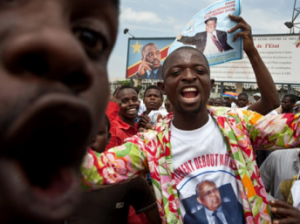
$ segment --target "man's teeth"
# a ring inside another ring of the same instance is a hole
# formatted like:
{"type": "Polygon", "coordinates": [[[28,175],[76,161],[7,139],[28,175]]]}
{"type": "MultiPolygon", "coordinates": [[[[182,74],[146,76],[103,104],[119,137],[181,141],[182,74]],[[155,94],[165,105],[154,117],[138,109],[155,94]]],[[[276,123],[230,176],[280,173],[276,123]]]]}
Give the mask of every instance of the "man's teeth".
{"type": "Polygon", "coordinates": [[[182,91],[182,96],[186,99],[184,100],[190,101],[191,101],[191,102],[195,100],[198,94],[198,93],[197,89],[193,87],[188,87],[190,88],[184,88],[182,91]]]}
{"type": "Polygon", "coordinates": [[[135,109],[131,109],[127,111],[131,112],[135,112],[137,110],[135,109]]]}
{"type": "Polygon", "coordinates": [[[184,91],[182,92],[197,92],[196,88],[186,88],[182,90],[184,91]]]}
{"type": "Polygon", "coordinates": [[[186,98],[185,96],[185,100],[188,101],[194,101],[195,98],[186,98]]]}

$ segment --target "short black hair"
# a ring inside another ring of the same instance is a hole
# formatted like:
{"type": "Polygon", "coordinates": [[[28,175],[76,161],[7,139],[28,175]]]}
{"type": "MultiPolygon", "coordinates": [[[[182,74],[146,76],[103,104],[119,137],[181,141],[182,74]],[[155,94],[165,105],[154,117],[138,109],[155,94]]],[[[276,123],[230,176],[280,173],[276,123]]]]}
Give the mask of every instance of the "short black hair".
{"type": "Polygon", "coordinates": [[[158,89],[158,87],[154,85],[151,85],[147,87],[144,93],[144,97],[145,99],[146,93],[149,89],[155,89],[159,91],[160,93],[161,98],[163,99],[163,95],[160,89],[159,87],[158,89]]]}
{"type": "Polygon", "coordinates": [[[141,52],[142,52],[142,58],[145,56],[143,55],[146,47],[150,46],[154,46],[152,45],[157,46],[153,43],[149,43],[145,45],[144,45],[141,52]]]}
{"type": "Polygon", "coordinates": [[[118,87],[114,90],[113,95],[114,97],[116,93],[119,87],[118,87]]]}
{"type": "Polygon", "coordinates": [[[140,89],[138,87],[133,86],[133,87],[137,92],[138,95],[140,91],[140,89]]]}
{"type": "Polygon", "coordinates": [[[193,50],[198,52],[202,55],[203,55],[204,58],[208,66],[209,77],[210,75],[210,67],[207,59],[205,55],[199,50],[193,47],[185,46],[181,47],[180,47],[175,50],[168,55],[163,64],[162,71],[163,71],[162,74],[162,78],[164,78],[164,74],[165,66],[167,63],[171,55],[177,52],[177,51],[184,50],[193,50]]]}
{"type": "Polygon", "coordinates": [[[215,98],[212,100],[219,100],[223,101],[223,99],[221,98],[215,98]]]}
{"type": "Polygon", "coordinates": [[[243,96],[245,96],[248,101],[248,95],[245,93],[243,92],[239,94],[238,97],[243,96]]]}
{"type": "Polygon", "coordinates": [[[111,125],[111,124],[107,115],[105,113],[105,122],[107,127],[108,133],[110,131],[111,125]]]}
{"type": "Polygon", "coordinates": [[[124,85],[120,87],[119,86],[119,90],[118,94],[121,90],[126,89],[133,89],[138,95],[138,92],[136,88],[128,85],[124,85]]]}
{"type": "Polygon", "coordinates": [[[207,24],[207,22],[212,20],[216,22],[217,22],[217,17],[211,17],[205,20],[205,24],[207,24]]]}
{"type": "Polygon", "coordinates": [[[292,94],[286,94],[286,96],[285,94],[283,98],[290,98],[290,102],[294,104],[295,104],[297,100],[296,98],[297,97],[292,94]]]}
{"type": "Polygon", "coordinates": [[[118,8],[119,8],[120,2],[119,0],[112,0],[113,4],[118,8]]]}

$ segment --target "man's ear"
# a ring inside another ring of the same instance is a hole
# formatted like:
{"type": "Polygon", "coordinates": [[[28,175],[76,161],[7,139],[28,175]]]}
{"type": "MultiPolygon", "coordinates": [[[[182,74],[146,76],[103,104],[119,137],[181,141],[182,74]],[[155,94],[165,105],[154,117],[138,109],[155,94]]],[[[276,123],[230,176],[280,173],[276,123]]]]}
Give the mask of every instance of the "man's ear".
{"type": "Polygon", "coordinates": [[[201,197],[197,197],[197,199],[198,203],[203,204],[200,198],[201,197]]]}
{"type": "Polygon", "coordinates": [[[212,79],[210,80],[211,86],[210,91],[213,89],[215,81],[216,80],[212,79]]]}
{"type": "Polygon", "coordinates": [[[159,82],[158,81],[157,86],[161,91],[163,94],[164,95],[166,95],[165,91],[165,87],[164,82],[159,82]]]}

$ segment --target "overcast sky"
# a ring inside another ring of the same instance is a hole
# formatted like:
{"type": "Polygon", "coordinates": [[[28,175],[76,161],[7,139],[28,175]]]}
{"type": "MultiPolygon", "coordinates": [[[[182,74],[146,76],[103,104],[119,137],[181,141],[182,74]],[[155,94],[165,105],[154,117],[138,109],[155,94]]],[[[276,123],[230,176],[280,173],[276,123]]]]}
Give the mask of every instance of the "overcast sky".
{"type": "MultiPolygon", "coordinates": [[[[117,42],[110,58],[108,69],[109,78],[125,78],[127,46],[129,35],[124,35],[123,31],[126,27],[136,37],[174,37],[178,35],[182,29],[191,18],[191,17],[217,0],[121,0],[121,10],[119,20],[119,28],[117,42]]],[[[276,34],[289,33],[289,29],[283,23],[287,21],[291,21],[293,12],[294,0],[242,0],[242,12],[241,16],[251,25],[253,34],[276,34]]],[[[300,7],[300,0],[296,6],[300,7]]],[[[295,21],[300,22],[300,17],[295,21]]]]}

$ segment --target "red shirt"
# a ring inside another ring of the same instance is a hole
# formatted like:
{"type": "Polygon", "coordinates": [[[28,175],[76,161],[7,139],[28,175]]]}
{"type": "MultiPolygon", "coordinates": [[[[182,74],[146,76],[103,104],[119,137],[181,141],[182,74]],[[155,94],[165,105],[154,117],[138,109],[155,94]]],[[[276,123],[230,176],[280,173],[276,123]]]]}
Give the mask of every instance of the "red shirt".
{"type": "MultiPolygon", "coordinates": [[[[134,127],[133,127],[126,123],[122,121],[122,119],[118,116],[119,110],[119,106],[117,103],[110,101],[107,108],[106,113],[110,121],[111,125],[110,131],[111,135],[111,139],[109,144],[107,145],[105,150],[107,150],[116,146],[121,145],[122,145],[125,139],[132,136],[136,134],[138,130],[138,126],[136,122],[134,127]]],[[[136,214],[134,209],[131,205],[130,208],[127,223],[130,224],[150,224],[149,220],[147,218],[144,213],[138,214],[136,214]]]]}
{"type": "Polygon", "coordinates": [[[135,122],[134,127],[122,121],[122,120],[118,115],[119,111],[119,107],[117,103],[113,102],[109,102],[108,107],[106,111],[106,113],[111,123],[110,134],[111,132],[111,139],[110,143],[106,146],[106,150],[107,150],[116,146],[122,145],[125,139],[134,135],[137,134],[138,128],[137,122],[136,124],[135,122]]]}

